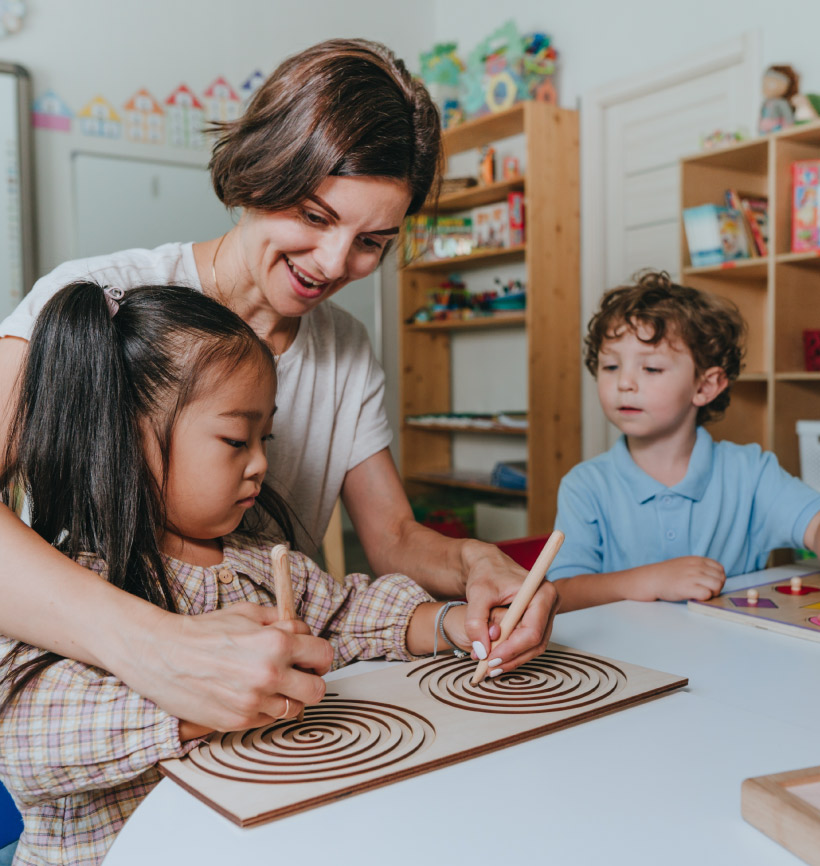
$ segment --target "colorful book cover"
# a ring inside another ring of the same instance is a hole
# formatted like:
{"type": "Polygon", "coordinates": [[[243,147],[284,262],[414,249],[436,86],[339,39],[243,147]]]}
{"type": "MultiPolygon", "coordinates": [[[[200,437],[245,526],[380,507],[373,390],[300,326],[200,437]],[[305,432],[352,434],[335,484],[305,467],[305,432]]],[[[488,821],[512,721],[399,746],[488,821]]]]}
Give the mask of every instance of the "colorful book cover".
{"type": "Polygon", "coordinates": [[[820,245],[820,206],[817,202],[820,184],[820,160],[801,160],[792,164],[793,192],[792,225],[792,252],[803,252],[817,249],[820,245]]]}
{"type": "Polygon", "coordinates": [[[752,242],[750,249],[760,256],[768,256],[768,204],[766,199],[752,199],[743,197],[740,202],[745,221],[751,232],[752,242]]]}
{"type": "Polygon", "coordinates": [[[741,212],[743,216],[743,225],[746,236],[747,246],[751,257],[753,257],[766,254],[760,252],[760,246],[758,242],[759,230],[756,224],[753,225],[754,218],[748,211],[740,194],[735,189],[727,189],[724,195],[727,207],[741,212]]]}
{"type": "Polygon", "coordinates": [[[740,211],[728,208],[718,208],[717,212],[723,257],[724,261],[749,258],[749,252],[744,224],[743,215],[740,211]]]}
{"type": "Polygon", "coordinates": [[[719,264],[724,262],[719,223],[717,214],[718,206],[712,205],[705,205],[697,207],[683,209],[683,223],[692,267],[701,267],[719,264]]]}

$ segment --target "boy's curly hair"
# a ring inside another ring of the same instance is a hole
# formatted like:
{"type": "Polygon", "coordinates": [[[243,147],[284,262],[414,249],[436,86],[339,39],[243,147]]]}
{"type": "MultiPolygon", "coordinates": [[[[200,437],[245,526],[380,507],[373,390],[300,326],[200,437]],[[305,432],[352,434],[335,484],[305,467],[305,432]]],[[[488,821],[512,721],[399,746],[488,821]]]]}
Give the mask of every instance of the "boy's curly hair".
{"type": "MultiPolygon", "coordinates": [[[[716,366],[724,370],[730,386],[740,374],[745,348],[746,324],[735,304],[722,297],[673,283],[667,272],[647,270],[636,274],[634,285],[619,286],[606,292],[602,298],[599,310],[590,320],[585,341],[585,366],[597,378],[599,353],[604,340],[615,338],[622,326],[635,331],[637,322],[647,327],[653,336],[642,341],[655,346],[664,339],[682,342],[692,354],[697,374],[716,366]]],[[[699,408],[696,421],[698,425],[718,420],[723,416],[730,402],[729,386],[708,405],[699,408]]]]}

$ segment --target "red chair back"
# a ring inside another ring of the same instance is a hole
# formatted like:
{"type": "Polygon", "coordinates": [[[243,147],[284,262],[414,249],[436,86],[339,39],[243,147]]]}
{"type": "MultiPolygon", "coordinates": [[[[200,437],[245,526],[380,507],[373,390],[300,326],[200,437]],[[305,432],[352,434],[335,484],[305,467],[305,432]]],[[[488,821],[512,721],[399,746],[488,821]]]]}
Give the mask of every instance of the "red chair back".
{"type": "Polygon", "coordinates": [[[529,571],[533,566],[549,535],[509,540],[496,543],[497,547],[522,567],[529,571]]]}

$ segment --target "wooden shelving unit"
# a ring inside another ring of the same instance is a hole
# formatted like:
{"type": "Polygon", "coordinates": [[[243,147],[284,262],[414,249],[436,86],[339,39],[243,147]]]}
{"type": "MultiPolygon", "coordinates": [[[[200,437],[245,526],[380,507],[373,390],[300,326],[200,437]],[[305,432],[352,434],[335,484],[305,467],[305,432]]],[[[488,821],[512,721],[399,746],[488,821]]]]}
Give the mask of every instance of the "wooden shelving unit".
{"type": "Polygon", "coordinates": [[[681,220],[682,280],[687,284],[733,299],[749,323],[746,367],[740,379],[733,388],[731,404],[725,419],[711,428],[712,435],[742,443],[755,442],[776,453],[783,468],[799,476],[799,446],[795,426],[798,419],[820,418],[820,374],[804,371],[802,332],[804,328],[820,328],[820,250],[806,253],[791,253],[792,163],[799,159],[820,158],[820,122],[792,128],[742,144],[688,158],[681,161],[681,208],[710,203],[723,205],[726,188],[769,197],[769,256],[704,268],[691,268],[681,220]]]}
{"type": "MultiPolygon", "coordinates": [[[[514,327],[526,329],[529,429],[526,434],[530,492],[505,491],[489,484],[490,464],[485,475],[462,472],[453,467],[453,431],[401,424],[401,473],[410,494],[442,487],[454,487],[482,494],[493,493],[527,501],[529,534],[550,532],[554,521],[558,484],[565,473],[580,460],[580,329],[578,112],[543,103],[525,102],[499,113],[462,124],[444,133],[446,157],[523,133],[525,145],[525,176],[449,194],[439,201],[439,212],[451,213],[506,199],[511,190],[525,191],[526,243],[522,246],[434,262],[415,263],[399,270],[400,309],[401,417],[451,411],[451,338],[458,332],[514,327]],[[416,309],[427,303],[427,292],[451,272],[493,267],[507,262],[524,262],[528,295],[526,312],[472,320],[406,324],[416,309]]],[[[471,435],[498,435],[492,431],[472,431],[471,435]]]]}

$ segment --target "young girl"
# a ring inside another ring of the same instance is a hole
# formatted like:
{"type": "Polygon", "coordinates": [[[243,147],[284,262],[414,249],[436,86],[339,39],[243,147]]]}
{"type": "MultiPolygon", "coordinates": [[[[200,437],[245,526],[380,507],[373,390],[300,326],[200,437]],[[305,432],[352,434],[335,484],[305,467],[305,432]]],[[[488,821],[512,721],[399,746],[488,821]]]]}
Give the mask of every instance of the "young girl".
{"type": "MultiPolygon", "coordinates": [[[[275,372],[271,351],[237,315],[197,291],[175,287],[143,287],[124,292],[76,282],[55,294],[40,314],[29,347],[0,490],[6,505],[23,492],[28,499],[32,529],[44,540],[106,580],[169,611],[195,615],[240,602],[274,605],[271,544],[258,541],[252,531],[254,515],[264,510],[290,540],[294,529],[283,500],[264,483],[274,410],[275,372]]],[[[206,729],[171,716],[104,671],[3,638],[0,647],[0,775],[23,814],[25,827],[14,864],[99,864],[125,820],[160,778],[156,762],[185,754],[206,729]]],[[[408,659],[433,650],[435,617],[444,608],[407,577],[393,574],[370,583],[365,575],[350,575],[340,585],[299,552],[289,553],[296,606],[304,622],[280,622],[268,630],[279,661],[277,706],[268,715],[291,717],[323,695],[322,673],[356,658],[408,659]]],[[[464,630],[464,606],[447,611],[447,635],[461,646],[470,646],[464,630]]]]}

